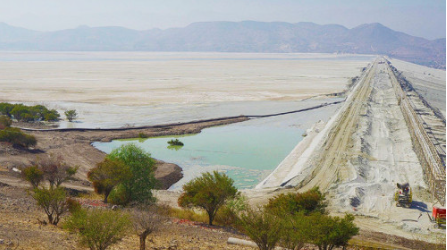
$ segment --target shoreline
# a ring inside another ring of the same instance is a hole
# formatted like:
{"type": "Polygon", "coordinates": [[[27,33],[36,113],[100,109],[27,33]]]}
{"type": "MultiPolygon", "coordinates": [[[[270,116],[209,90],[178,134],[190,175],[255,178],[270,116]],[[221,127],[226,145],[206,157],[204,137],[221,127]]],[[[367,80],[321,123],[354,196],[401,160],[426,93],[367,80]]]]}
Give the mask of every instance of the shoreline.
{"type": "MultiPolygon", "coordinates": [[[[92,185],[87,180],[86,176],[87,172],[99,162],[103,160],[106,154],[93,147],[91,143],[96,141],[107,142],[115,139],[138,138],[139,133],[143,133],[149,137],[168,135],[191,134],[200,133],[202,129],[210,127],[229,124],[248,120],[247,117],[239,116],[237,117],[223,118],[201,121],[193,121],[186,123],[174,124],[170,124],[159,126],[152,126],[144,128],[124,128],[112,130],[108,129],[102,130],[95,129],[67,130],[54,130],[24,129],[26,132],[35,136],[38,142],[37,146],[33,149],[23,149],[15,148],[5,143],[0,143],[0,176],[2,180],[6,182],[15,183],[18,177],[12,169],[15,168],[19,169],[26,166],[32,165],[33,161],[40,157],[52,154],[58,154],[63,156],[65,161],[72,165],[79,166],[78,172],[76,176],[79,180],[79,186],[83,187],[92,185]]],[[[175,164],[165,162],[157,160],[157,169],[155,173],[156,178],[160,180],[164,189],[168,188],[182,178],[182,169],[175,164]]]]}

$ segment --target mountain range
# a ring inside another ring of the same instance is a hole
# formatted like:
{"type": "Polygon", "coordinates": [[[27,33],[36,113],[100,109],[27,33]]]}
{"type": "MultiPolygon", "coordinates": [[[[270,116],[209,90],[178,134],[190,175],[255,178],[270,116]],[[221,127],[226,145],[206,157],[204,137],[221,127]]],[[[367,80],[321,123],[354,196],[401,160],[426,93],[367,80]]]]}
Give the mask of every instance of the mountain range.
{"type": "Polygon", "coordinates": [[[72,29],[48,32],[42,32],[11,26],[5,23],[0,23],[0,50],[62,51],[178,51],[201,52],[240,52],[311,53],[344,53],[367,54],[380,54],[432,67],[446,69],[446,38],[429,40],[393,30],[378,23],[366,24],[350,29],[340,25],[322,25],[306,22],[294,23],[242,21],[244,22],[205,22],[193,23],[183,28],[155,29],[141,31],[118,27],[94,27],[82,26],[72,29]]]}

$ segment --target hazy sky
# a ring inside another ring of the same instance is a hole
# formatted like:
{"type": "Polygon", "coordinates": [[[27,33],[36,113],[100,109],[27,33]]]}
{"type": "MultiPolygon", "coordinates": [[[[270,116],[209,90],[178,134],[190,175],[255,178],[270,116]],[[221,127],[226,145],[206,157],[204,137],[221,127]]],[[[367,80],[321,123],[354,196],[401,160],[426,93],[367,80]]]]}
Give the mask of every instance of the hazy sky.
{"type": "Polygon", "coordinates": [[[194,22],[207,21],[239,21],[248,20],[261,21],[312,22],[319,24],[340,24],[350,28],[366,23],[379,22],[395,30],[430,39],[446,37],[446,0],[223,0],[219,1],[213,0],[0,0],[0,22],[5,22],[11,25],[44,31],[74,28],[80,25],[97,26],[121,26],[141,30],[156,28],[182,27],[194,22]]]}

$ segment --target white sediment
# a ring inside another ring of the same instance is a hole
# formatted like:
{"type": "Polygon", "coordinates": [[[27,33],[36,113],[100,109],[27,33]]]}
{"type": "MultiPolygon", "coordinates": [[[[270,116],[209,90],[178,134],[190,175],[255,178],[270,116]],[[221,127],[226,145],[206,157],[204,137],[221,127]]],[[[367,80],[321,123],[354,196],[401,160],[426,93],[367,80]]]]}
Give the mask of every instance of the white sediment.
{"type": "MultiPolygon", "coordinates": [[[[278,166],[268,177],[257,185],[255,189],[278,187],[285,184],[292,179],[299,175],[303,175],[303,179],[308,173],[306,172],[309,166],[308,162],[315,153],[315,150],[320,149],[328,136],[329,133],[336,124],[339,119],[341,114],[345,111],[352,101],[353,96],[349,94],[350,93],[356,91],[360,84],[364,79],[366,74],[362,74],[361,78],[356,83],[352,90],[348,92],[348,96],[348,97],[341,107],[338,109],[334,115],[330,117],[327,123],[320,121],[307,131],[307,135],[278,166]]],[[[363,71],[367,72],[368,70],[363,71]]]]}

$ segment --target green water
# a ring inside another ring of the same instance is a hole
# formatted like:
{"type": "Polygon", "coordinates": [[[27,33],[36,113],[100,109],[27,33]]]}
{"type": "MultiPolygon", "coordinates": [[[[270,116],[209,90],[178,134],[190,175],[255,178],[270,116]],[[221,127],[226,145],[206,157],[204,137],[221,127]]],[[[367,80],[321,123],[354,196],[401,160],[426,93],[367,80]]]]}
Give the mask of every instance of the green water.
{"type": "Polygon", "coordinates": [[[154,158],[177,164],[183,169],[184,178],[170,189],[178,189],[186,182],[197,176],[202,172],[216,170],[224,172],[235,180],[235,185],[239,188],[249,188],[253,187],[270,173],[290,152],[302,138],[303,130],[277,119],[260,119],[223,126],[204,129],[201,133],[187,136],[168,136],[144,139],[116,140],[108,143],[100,142],[92,143],[95,147],[107,153],[124,144],[134,143],[151,153],[154,158]],[[177,138],[183,142],[185,146],[169,146],[168,141],[177,138]]]}

